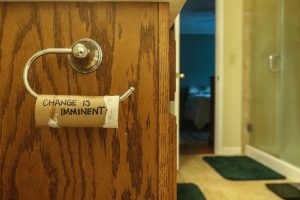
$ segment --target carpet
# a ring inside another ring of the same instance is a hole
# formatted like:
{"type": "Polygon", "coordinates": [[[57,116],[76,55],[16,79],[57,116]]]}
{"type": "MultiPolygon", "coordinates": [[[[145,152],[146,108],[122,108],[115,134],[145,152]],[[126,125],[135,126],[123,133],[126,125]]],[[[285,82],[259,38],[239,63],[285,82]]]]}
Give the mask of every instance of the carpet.
{"type": "Polygon", "coordinates": [[[205,200],[205,198],[203,194],[199,188],[198,187],[198,186],[192,183],[178,183],[177,186],[177,200],[205,200]]]}
{"type": "Polygon", "coordinates": [[[210,135],[209,131],[181,131],[180,134],[180,144],[208,144],[209,139],[209,135],[210,135]]]}
{"type": "Polygon", "coordinates": [[[209,156],[202,158],[222,176],[227,179],[232,180],[272,180],[285,179],[285,177],[271,169],[260,163],[246,156],[218,156],[208,157],[209,156]]]}

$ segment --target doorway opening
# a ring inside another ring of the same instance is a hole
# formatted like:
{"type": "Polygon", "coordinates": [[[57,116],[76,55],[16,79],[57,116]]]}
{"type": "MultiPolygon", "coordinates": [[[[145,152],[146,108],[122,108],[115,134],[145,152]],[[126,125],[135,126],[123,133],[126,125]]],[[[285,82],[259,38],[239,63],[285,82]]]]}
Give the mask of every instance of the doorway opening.
{"type": "Polygon", "coordinates": [[[192,0],[187,0],[180,16],[180,74],[180,119],[179,148],[180,154],[213,154],[215,141],[214,137],[215,133],[214,126],[215,128],[215,88],[215,45],[215,23],[216,19],[215,14],[215,1],[207,0],[198,1],[192,0]]]}

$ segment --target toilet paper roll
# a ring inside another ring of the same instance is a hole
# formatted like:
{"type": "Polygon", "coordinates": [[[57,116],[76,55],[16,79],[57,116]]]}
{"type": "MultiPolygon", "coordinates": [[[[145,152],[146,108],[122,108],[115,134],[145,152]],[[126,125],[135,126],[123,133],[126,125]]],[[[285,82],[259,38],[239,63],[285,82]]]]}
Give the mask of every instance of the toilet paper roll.
{"type": "Polygon", "coordinates": [[[63,127],[95,127],[114,128],[118,128],[118,118],[119,100],[119,96],[66,96],[58,95],[60,96],[50,95],[39,95],[36,102],[35,111],[35,120],[37,126],[48,126],[56,128],[63,127]]]}

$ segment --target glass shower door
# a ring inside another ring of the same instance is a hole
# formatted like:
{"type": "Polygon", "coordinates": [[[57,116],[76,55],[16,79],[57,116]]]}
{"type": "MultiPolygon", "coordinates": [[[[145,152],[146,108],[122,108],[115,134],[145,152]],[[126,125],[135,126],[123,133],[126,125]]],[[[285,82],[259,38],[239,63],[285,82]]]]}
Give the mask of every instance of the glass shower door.
{"type": "Polygon", "coordinates": [[[280,106],[280,122],[281,126],[280,130],[281,134],[280,154],[280,158],[300,167],[300,96],[300,0],[281,0],[282,16],[282,24],[281,39],[282,47],[281,58],[282,68],[280,74],[281,89],[280,106]]]}
{"type": "Polygon", "coordinates": [[[253,0],[251,6],[249,14],[251,15],[251,27],[250,32],[251,36],[250,69],[250,124],[250,144],[259,149],[267,152],[278,157],[279,153],[278,109],[279,101],[279,59],[277,55],[280,47],[279,42],[280,8],[277,0],[253,0]]]}
{"type": "Polygon", "coordinates": [[[290,163],[296,166],[300,167],[300,70],[300,0],[253,0],[248,8],[251,11],[246,14],[250,14],[250,56],[249,60],[250,72],[250,124],[249,128],[250,144],[255,147],[290,163]]]}

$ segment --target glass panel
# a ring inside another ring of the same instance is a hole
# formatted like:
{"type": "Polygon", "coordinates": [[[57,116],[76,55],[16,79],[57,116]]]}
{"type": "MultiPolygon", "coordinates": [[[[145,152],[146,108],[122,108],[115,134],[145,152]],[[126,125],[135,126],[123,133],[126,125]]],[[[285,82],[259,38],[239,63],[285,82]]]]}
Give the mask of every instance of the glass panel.
{"type": "MultiPolygon", "coordinates": [[[[251,48],[250,57],[250,121],[252,128],[250,135],[250,144],[257,148],[277,156],[279,152],[277,121],[277,113],[279,81],[279,73],[272,72],[269,68],[269,56],[278,52],[278,33],[280,12],[279,11],[279,5],[278,1],[262,0],[254,0],[248,2],[252,3],[249,14],[251,21],[250,29],[251,39],[250,44],[251,48]]],[[[274,65],[279,64],[279,63],[274,60],[274,65]]]]}
{"type": "Polygon", "coordinates": [[[281,81],[282,85],[281,92],[281,114],[280,112],[282,128],[281,128],[282,134],[280,156],[282,159],[300,167],[300,94],[299,86],[300,86],[300,0],[282,0],[282,7],[283,26],[282,33],[282,64],[281,81]]]}

